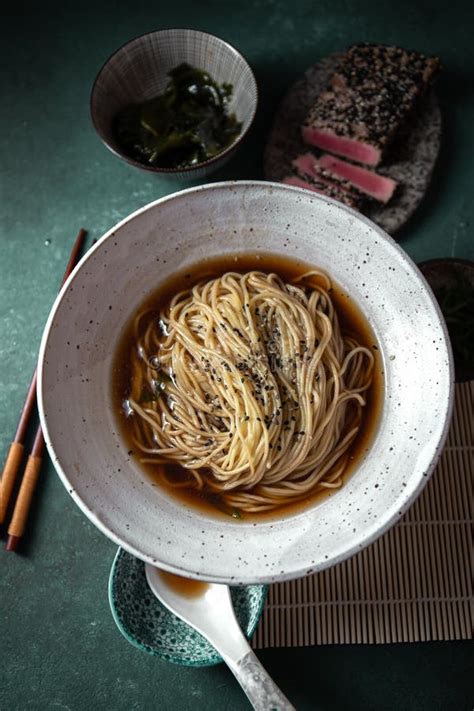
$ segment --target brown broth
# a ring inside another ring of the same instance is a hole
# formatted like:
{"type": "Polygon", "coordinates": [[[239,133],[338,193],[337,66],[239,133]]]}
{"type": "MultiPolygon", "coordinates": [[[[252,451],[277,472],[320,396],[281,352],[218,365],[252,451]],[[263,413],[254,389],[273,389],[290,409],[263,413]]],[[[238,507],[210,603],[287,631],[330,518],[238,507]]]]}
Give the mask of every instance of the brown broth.
{"type": "Polygon", "coordinates": [[[191,598],[200,596],[205,594],[209,587],[209,584],[204,582],[180,576],[161,570],[159,574],[160,576],[171,590],[182,596],[191,598]]]}
{"type": "MultiPolygon", "coordinates": [[[[201,280],[216,277],[228,271],[242,273],[254,270],[277,273],[287,283],[316,267],[297,259],[262,253],[254,254],[247,253],[227,255],[204,260],[176,273],[164,282],[142,303],[140,310],[149,310],[157,315],[177,292],[188,289],[201,280]]],[[[383,369],[377,342],[368,322],[350,296],[332,281],[331,298],[335,306],[343,334],[355,337],[360,344],[372,350],[375,357],[374,375],[372,384],[366,394],[367,405],[363,410],[360,430],[349,450],[349,462],[343,474],[343,485],[347,481],[357,464],[368,451],[377,427],[382,406],[383,386],[383,369]]],[[[162,475],[164,466],[168,477],[176,481],[184,481],[189,478],[188,471],[174,462],[164,465],[142,464],[154,485],[158,485],[175,498],[214,517],[223,517],[228,520],[230,515],[220,506],[215,494],[209,494],[182,487],[176,488],[169,484],[162,475]]],[[[122,404],[129,394],[130,378],[129,355],[136,346],[133,335],[133,318],[125,328],[118,347],[113,365],[112,386],[114,407],[127,448],[133,452],[134,448],[122,404]]],[[[271,511],[255,514],[242,513],[242,519],[252,522],[293,515],[314,505],[329,496],[335,495],[339,489],[327,489],[310,494],[305,500],[286,504],[271,511]]]]}

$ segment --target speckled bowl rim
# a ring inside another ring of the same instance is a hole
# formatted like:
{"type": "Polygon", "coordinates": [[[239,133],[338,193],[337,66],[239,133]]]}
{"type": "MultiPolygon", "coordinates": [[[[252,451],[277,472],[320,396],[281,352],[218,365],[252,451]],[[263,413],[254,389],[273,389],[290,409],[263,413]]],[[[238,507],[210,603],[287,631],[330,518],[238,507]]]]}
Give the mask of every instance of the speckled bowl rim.
{"type": "MultiPolygon", "coordinates": [[[[349,558],[372,543],[392,527],[409,508],[428,482],[440,456],[449,431],[454,402],[454,367],[452,350],[446,325],[440,307],[428,282],[415,263],[391,236],[365,216],[333,199],[314,194],[310,198],[331,204],[338,210],[342,210],[363,223],[377,234],[380,239],[387,241],[405,264],[416,273],[425,290],[436,313],[444,336],[448,363],[448,378],[449,388],[443,424],[436,448],[424,473],[403,490],[404,497],[395,511],[379,518],[378,525],[369,527],[342,551],[319,561],[317,566],[310,567],[306,564],[297,568],[291,567],[276,574],[261,574],[251,577],[240,574],[230,584],[271,583],[296,579],[331,567],[349,558]]],[[[308,190],[273,182],[246,180],[215,182],[185,189],[160,198],[140,208],[109,229],[83,257],[64,284],[53,305],[46,323],[40,346],[38,364],[38,410],[48,452],[61,480],[75,502],[92,523],[110,539],[134,556],[155,566],[159,562],[151,556],[141,551],[128,541],[125,533],[120,536],[110,529],[86,503],[71,485],[66,474],[59,461],[49,434],[48,422],[45,414],[43,398],[43,378],[44,358],[50,330],[59,307],[77,273],[87,262],[106,240],[114,236],[118,229],[142,213],[177,197],[210,189],[230,189],[237,186],[264,187],[276,191],[280,190],[291,191],[307,200],[308,190]]],[[[160,561],[159,566],[173,573],[200,580],[221,583],[229,583],[229,576],[188,570],[185,566],[166,564],[160,561]]]]}
{"type": "Polygon", "coordinates": [[[89,107],[91,119],[95,130],[103,143],[112,153],[132,166],[145,170],[151,173],[167,175],[190,174],[213,165],[238,148],[253,126],[259,102],[258,85],[253,71],[245,56],[231,43],[211,33],[191,28],[181,28],[172,27],[168,28],[162,28],[140,34],[129,40],[116,49],[105,61],[98,72],[93,83],[89,99],[89,107]],[[210,37],[228,47],[247,65],[255,87],[255,100],[248,125],[229,146],[215,156],[207,160],[191,166],[178,168],[162,168],[141,163],[114,148],[109,142],[97,125],[93,103],[96,86],[103,71],[110,61],[127,46],[136,41],[147,36],[162,33],[171,32],[178,32],[189,31],[205,36],[210,37]]]}
{"type": "MultiPolygon", "coordinates": [[[[114,584],[117,564],[123,552],[127,552],[124,548],[119,547],[114,557],[110,571],[108,581],[108,600],[112,616],[117,627],[122,635],[128,642],[141,651],[164,660],[181,666],[185,666],[197,668],[215,666],[225,662],[215,650],[215,655],[199,662],[183,659],[175,655],[163,652],[144,644],[134,637],[124,625],[118,614],[113,600],[114,592],[114,584]]],[[[260,587],[260,600],[258,609],[255,616],[255,620],[248,633],[244,632],[245,637],[250,641],[260,621],[268,595],[269,584],[250,584],[254,587],[260,587]]]]}

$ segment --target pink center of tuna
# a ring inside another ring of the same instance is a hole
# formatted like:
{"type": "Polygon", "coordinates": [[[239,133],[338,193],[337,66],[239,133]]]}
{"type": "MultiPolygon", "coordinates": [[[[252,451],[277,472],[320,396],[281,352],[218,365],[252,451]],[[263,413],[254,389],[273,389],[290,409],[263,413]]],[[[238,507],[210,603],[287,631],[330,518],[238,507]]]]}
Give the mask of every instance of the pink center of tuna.
{"type": "Polygon", "coordinates": [[[308,126],[303,126],[302,129],[303,140],[307,143],[329,152],[346,157],[358,162],[368,165],[375,166],[380,162],[381,156],[380,150],[369,144],[352,139],[339,136],[333,132],[319,129],[308,126]]]}

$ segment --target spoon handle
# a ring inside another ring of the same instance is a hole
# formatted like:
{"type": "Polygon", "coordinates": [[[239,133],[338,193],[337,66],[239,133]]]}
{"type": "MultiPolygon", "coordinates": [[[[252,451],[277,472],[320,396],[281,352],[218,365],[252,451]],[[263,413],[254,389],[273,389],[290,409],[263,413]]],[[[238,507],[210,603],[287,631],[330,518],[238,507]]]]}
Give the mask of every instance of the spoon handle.
{"type": "Polygon", "coordinates": [[[253,707],[257,711],[296,711],[266,671],[251,648],[246,654],[237,661],[226,659],[227,663],[246,694],[253,707]]]}

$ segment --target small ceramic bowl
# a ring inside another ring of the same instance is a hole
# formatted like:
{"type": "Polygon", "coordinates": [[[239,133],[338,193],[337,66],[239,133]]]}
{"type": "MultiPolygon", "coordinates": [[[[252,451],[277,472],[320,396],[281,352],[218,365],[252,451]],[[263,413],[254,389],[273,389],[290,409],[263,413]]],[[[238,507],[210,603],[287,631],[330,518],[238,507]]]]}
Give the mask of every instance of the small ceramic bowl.
{"type": "Polygon", "coordinates": [[[105,63],[97,76],[91,93],[90,106],[91,116],[95,129],[106,146],[117,156],[137,168],[170,177],[196,179],[207,175],[224,164],[234,154],[252,125],[257,109],[257,86],[253,72],[244,57],[232,46],[223,40],[208,33],[189,29],[166,29],[145,34],[130,41],[115,52],[105,63]],[[234,87],[229,109],[242,124],[241,132],[228,147],[211,159],[186,168],[162,168],[143,164],[128,156],[117,142],[112,131],[112,122],[118,111],[127,105],[153,98],[163,91],[169,79],[168,72],[183,62],[207,72],[218,84],[229,83],[234,87]]]}
{"type": "MultiPolygon", "coordinates": [[[[143,562],[119,548],[112,566],[109,579],[109,602],[114,620],[123,636],[132,644],[141,650],[172,662],[188,666],[208,666],[217,664],[223,661],[221,657],[207,640],[168,610],[153,594],[146,580],[145,567],[143,562]]],[[[268,590],[267,585],[253,585],[242,587],[234,587],[230,589],[234,610],[239,623],[246,637],[250,640],[260,620],[268,590]]]]}
{"type": "Polygon", "coordinates": [[[474,261],[464,259],[447,257],[424,261],[418,265],[433,290],[447,324],[453,348],[456,382],[463,382],[474,379],[474,358],[472,357],[474,345],[473,332],[474,276],[474,261]]]}

